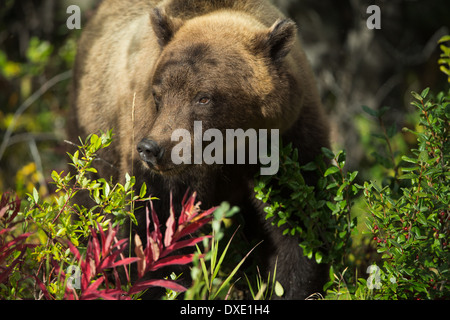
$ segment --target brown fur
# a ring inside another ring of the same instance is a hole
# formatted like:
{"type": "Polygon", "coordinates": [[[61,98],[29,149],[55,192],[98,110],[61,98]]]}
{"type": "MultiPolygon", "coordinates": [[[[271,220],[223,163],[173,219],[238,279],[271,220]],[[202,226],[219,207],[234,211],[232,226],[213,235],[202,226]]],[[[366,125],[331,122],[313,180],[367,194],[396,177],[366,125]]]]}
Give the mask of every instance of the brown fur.
{"type": "Polygon", "coordinates": [[[279,128],[285,142],[291,142],[298,148],[302,163],[309,162],[320,153],[320,147],[328,145],[328,129],[322,110],[313,76],[296,34],[295,25],[265,0],[169,0],[159,1],[137,0],[104,0],[97,13],[85,30],[80,41],[74,74],[73,118],[70,133],[72,139],[102,130],[114,129],[115,137],[114,143],[101,157],[117,169],[99,168],[102,176],[112,176],[121,181],[127,172],[136,176],[139,183],[146,182],[151,194],[160,198],[155,204],[158,213],[167,213],[169,191],[174,193],[174,203],[179,203],[187,188],[197,191],[204,208],[226,201],[239,206],[249,226],[265,237],[265,262],[268,270],[272,269],[278,256],[277,277],[286,290],[285,298],[303,298],[320,290],[326,275],[325,269],[303,257],[296,238],[282,236],[280,230],[265,221],[262,206],[253,196],[253,178],[256,168],[237,165],[186,165],[174,167],[170,160],[170,151],[175,143],[170,140],[173,130],[183,128],[192,132],[194,121],[202,120],[204,130],[211,128],[223,129],[279,128]],[[144,139],[151,139],[166,151],[156,166],[150,166],[139,159],[135,144],[144,139]],[[210,97],[212,101],[208,106],[196,105],[197,99],[203,95],[210,97]]]}

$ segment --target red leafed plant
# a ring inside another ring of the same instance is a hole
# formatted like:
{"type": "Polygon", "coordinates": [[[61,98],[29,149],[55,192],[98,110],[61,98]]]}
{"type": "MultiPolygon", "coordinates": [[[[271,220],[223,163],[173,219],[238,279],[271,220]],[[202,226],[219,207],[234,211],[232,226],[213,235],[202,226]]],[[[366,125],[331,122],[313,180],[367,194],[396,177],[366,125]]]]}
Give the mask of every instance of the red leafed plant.
{"type": "MultiPolygon", "coordinates": [[[[78,250],[72,243],[68,243],[70,250],[80,265],[81,273],[81,293],[80,300],[90,300],[99,298],[109,300],[115,300],[126,299],[126,292],[122,291],[119,278],[116,267],[130,264],[137,261],[139,258],[124,258],[121,255],[126,247],[127,238],[119,241],[115,241],[118,228],[113,228],[110,226],[106,234],[99,225],[100,237],[96,234],[94,229],[91,228],[92,237],[87,246],[85,258],[83,258],[78,250]],[[112,269],[116,282],[115,288],[110,289],[109,287],[107,270],[112,269]],[[107,288],[99,290],[99,288],[104,282],[107,288]],[[121,256],[121,260],[116,261],[119,256],[121,256]]],[[[72,291],[67,297],[69,299],[76,299],[76,291],[72,291]]]]}
{"type": "Polygon", "coordinates": [[[139,259],[138,264],[138,272],[139,280],[130,289],[129,294],[134,294],[153,286],[158,286],[167,288],[179,292],[185,292],[187,289],[173,281],[156,279],[148,280],[144,278],[146,273],[157,270],[163,267],[177,265],[183,265],[191,263],[195,254],[172,255],[177,250],[193,246],[211,236],[194,237],[185,239],[187,236],[192,234],[207,223],[211,221],[211,215],[217,208],[212,208],[203,212],[200,211],[200,203],[195,204],[196,194],[195,192],[187,199],[187,192],[182,202],[182,210],[178,219],[178,224],[176,220],[171,197],[170,215],[166,223],[166,230],[164,236],[164,240],[160,229],[159,220],[151,202],[150,203],[151,210],[147,207],[146,213],[147,233],[147,242],[144,250],[140,237],[136,234],[135,239],[135,253],[139,259]],[[150,212],[154,229],[150,233],[150,212]]]}
{"type": "MultiPolygon", "coordinates": [[[[86,248],[86,252],[83,256],[76,247],[70,242],[67,243],[71,253],[74,257],[74,264],[80,271],[79,275],[82,279],[77,279],[80,283],[80,288],[74,288],[70,285],[66,284],[64,300],[92,300],[96,299],[115,300],[121,300],[130,299],[125,291],[122,290],[116,266],[125,266],[137,261],[139,258],[123,258],[122,254],[126,246],[127,239],[117,240],[116,235],[119,229],[110,227],[105,233],[99,224],[98,226],[99,234],[91,227],[91,238],[88,243],[86,248]],[[111,269],[115,279],[115,285],[109,284],[109,275],[111,269]],[[103,284],[106,288],[100,289],[103,284]],[[80,289],[79,293],[74,289],[80,289]],[[117,260],[118,256],[122,259],[117,260]]],[[[53,272],[55,275],[59,275],[57,281],[63,284],[66,280],[66,274],[54,260],[52,260],[53,272]]],[[[36,275],[35,279],[43,293],[44,297],[48,300],[54,299],[40,279],[36,275]]]]}

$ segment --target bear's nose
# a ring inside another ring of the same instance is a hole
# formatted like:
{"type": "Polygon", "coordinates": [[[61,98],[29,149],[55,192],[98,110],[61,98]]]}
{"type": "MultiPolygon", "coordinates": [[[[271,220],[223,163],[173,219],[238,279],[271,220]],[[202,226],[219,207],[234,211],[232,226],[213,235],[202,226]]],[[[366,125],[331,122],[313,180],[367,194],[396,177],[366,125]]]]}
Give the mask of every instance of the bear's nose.
{"type": "Polygon", "coordinates": [[[164,153],[164,148],[161,148],[155,141],[147,139],[143,139],[142,141],[138,143],[137,148],[137,150],[142,160],[150,165],[155,166],[158,162],[163,157],[164,153]]]}

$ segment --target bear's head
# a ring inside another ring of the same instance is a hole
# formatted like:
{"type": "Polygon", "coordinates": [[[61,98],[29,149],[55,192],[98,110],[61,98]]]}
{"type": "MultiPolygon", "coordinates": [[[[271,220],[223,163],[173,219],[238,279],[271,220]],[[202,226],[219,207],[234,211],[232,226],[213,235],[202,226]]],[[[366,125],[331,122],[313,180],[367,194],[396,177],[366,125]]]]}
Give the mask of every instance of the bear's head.
{"type": "Polygon", "coordinates": [[[153,69],[148,94],[148,108],[153,108],[154,119],[146,120],[151,122],[137,147],[140,157],[146,165],[154,171],[164,175],[178,174],[196,165],[209,165],[197,159],[195,153],[199,145],[204,149],[209,142],[200,143],[206,138],[202,134],[210,129],[215,130],[213,135],[209,135],[209,141],[213,141],[222,132],[224,139],[215,143],[224,147],[223,154],[231,150],[226,150],[225,138],[227,129],[257,130],[262,129],[277,129],[283,127],[283,111],[289,103],[291,89],[294,80],[290,77],[286,59],[296,39],[296,26],[290,19],[279,19],[270,27],[265,26],[250,15],[233,11],[219,11],[184,21],[178,18],[168,17],[162,10],[157,8],[151,14],[151,25],[159,43],[161,52],[153,69]],[[189,161],[174,161],[174,154],[180,158],[189,161]]]}

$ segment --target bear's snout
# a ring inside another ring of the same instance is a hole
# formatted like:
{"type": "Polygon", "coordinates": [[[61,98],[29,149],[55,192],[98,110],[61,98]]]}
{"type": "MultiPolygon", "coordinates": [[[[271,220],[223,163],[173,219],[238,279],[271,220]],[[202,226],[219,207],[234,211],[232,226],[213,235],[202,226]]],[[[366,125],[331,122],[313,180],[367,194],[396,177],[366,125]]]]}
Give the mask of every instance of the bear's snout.
{"type": "Polygon", "coordinates": [[[151,167],[155,167],[162,158],[164,154],[165,150],[165,149],[159,146],[158,143],[152,140],[147,139],[143,139],[142,141],[138,143],[137,148],[137,150],[139,154],[141,159],[145,162],[151,167]]]}

